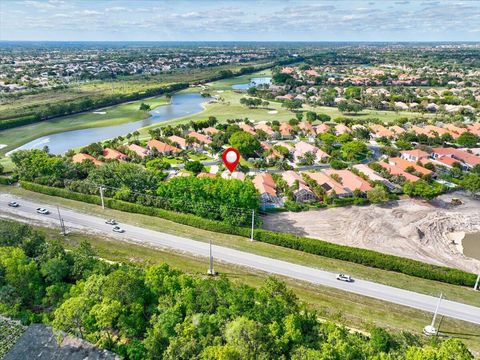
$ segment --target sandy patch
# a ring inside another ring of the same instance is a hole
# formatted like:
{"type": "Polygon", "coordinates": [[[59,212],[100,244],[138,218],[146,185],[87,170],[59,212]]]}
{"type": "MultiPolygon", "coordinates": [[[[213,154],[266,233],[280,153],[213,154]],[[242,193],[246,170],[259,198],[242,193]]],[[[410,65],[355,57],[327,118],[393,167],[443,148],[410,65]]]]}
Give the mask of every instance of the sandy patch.
{"type": "Polygon", "coordinates": [[[0,149],[2,149],[8,146],[9,145],[4,144],[0,144],[0,149]]]}
{"type": "Polygon", "coordinates": [[[108,112],[100,111],[95,111],[91,113],[96,114],[104,115],[108,112]]]}
{"type": "Polygon", "coordinates": [[[218,90],[215,92],[220,93],[224,93],[224,90],[218,90]]]}
{"type": "Polygon", "coordinates": [[[269,113],[267,114],[276,114],[279,112],[276,110],[272,110],[267,112],[269,113]]]}
{"type": "Polygon", "coordinates": [[[460,193],[445,195],[430,203],[414,200],[403,200],[383,206],[353,207],[334,208],[296,213],[288,212],[268,215],[264,219],[264,227],[271,230],[282,231],[325,240],[335,243],[370,249],[436,264],[454,267],[469,271],[480,272],[480,261],[467,257],[463,254],[461,245],[462,233],[480,231],[480,201],[474,200],[460,193]],[[451,206],[450,201],[453,197],[459,198],[465,203],[459,206],[451,206]]]}

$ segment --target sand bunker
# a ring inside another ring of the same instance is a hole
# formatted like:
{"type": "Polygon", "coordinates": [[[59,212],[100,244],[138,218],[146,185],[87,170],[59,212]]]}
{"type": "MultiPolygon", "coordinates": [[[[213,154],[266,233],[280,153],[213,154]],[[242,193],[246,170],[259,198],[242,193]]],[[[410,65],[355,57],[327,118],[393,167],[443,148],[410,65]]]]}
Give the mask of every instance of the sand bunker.
{"type": "Polygon", "coordinates": [[[276,114],[279,112],[275,110],[271,110],[273,111],[268,111],[268,114],[276,114]]]}
{"type": "Polygon", "coordinates": [[[107,113],[103,111],[95,111],[92,113],[97,114],[104,115],[107,113]]]}

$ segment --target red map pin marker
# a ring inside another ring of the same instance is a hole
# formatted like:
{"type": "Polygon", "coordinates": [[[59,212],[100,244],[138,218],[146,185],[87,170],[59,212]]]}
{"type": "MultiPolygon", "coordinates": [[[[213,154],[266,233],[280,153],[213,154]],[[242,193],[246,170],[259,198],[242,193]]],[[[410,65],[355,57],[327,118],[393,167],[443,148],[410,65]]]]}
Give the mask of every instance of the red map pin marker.
{"type": "Polygon", "coordinates": [[[238,150],[234,148],[229,148],[224,151],[222,155],[222,159],[225,165],[230,172],[233,172],[239,162],[240,158],[240,154],[238,150]]]}

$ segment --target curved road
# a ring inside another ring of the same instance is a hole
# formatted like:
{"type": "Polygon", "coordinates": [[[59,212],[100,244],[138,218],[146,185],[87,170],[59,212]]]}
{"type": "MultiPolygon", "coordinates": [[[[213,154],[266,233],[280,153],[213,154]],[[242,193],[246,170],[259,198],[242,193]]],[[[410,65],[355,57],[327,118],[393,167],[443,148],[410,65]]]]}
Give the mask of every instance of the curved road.
{"type": "MultiPolygon", "coordinates": [[[[414,292],[359,279],[350,284],[336,280],[336,274],[322,270],[228,248],[214,245],[213,252],[215,259],[224,262],[252,268],[266,272],[316,284],[332,287],[353,293],[429,312],[434,312],[438,300],[434,297],[414,292]]],[[[93,230],[97,232],[107,234],[123,241],[131,241],[156,247],[190,253],[197,256],[209,257],[209,244],[185,238],[159,232],[127,224],[120,224],[127,231],[123,234],[112,233],[111,226],[104,224],[105,219],[64,208],[60,208],[61,213],[67,227],[73,228],[93,230]]],[[[58,225],[59,222],[56,207],[45,204],[38,204],[6,194],[0,194],[0,215],[7,213],[19,215],[23,217],[41,221],[50,225],[58,225]],[[51,215],[40,215],[36,213],[35,209],[40,206],[51,210],[51,215]],[[19,202],[21,206],[17,208],[6,207],[6,203],[13,200],[19,202]]],[[[438,314],[480,325],[480,308],[462,303],[446,300],[442,300],[438,314]]]]}

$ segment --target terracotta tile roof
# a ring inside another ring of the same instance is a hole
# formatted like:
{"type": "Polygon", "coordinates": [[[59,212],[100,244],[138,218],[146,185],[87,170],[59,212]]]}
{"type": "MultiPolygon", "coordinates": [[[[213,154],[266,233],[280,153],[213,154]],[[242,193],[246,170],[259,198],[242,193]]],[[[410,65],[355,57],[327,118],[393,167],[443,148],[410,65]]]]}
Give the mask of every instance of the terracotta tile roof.
{"type": "Polygon", "coordinates": [[[322,134],[328,132],[330,128],[331,127],[327,125],[323,123],[318,125],[315,128],[316,134],[322,134]]]}
{"type": "Polygon", "coordinates": [[[277,196],[276,191],[276,185],[271,174],[267,173],[259,173],[261,174],[257,174],[253,180],[253,184],[259,193],[259,194],[263,194],[266,193],[274,197],[276,197],[277,196]]]}
{"type": "Polygon", "coordinates": [[[376,172],[365,164],[358,164],[353,166],[353,167],[366,176],[369,180],[374,181],[380,181],[382,182],[386,180],[386,179],[377,174],[376,172]]]}
{"type": "Polygon", "coordinates": [[[280,125],[279,129],[282,136],[289,136],[293,130],[293,127],[287,122],[282,122],[280,125]]]}
{"type": "Polygon", "coordinates": [[[432,173],[432,171],[416,164],[415,162],[408,161],[404,159],[398,157],[394,157],[389,159],[390,162],[404,170],[405,170],[410,167],[412,167],[418,172],[424,175],[427,175],[432,173]]]}
{"type": "Polygon", "coordinates": [[[257,134],[255,132],[255,128],[248,124],[242,124],[238,126],[244,131],[253,135],[257,134]]]}
{"type": "Polygon", "coordinates": [[[333,191],[337,194],[340,195],[348,194],[348,191],[339,183],[333,179],[324,172],[306,172],[305,174],[315,181],[316,181],[318,185],[322,187],[330,195],[333,191]]]}
{"type": "Polygon", "coordinates": [[[274,134],[274,132],[272,128],[269,125],[265,124],[257,124],[255,127],[256,130],[262,130],[270,136],[274,134]]]}
{"type": "Polygon", "coordinates": [[[351,191],[358,190],[365,192],[371,190],[372,188],[368,182],[350,171],[351,170],[336,170],[330,169],[324,171],[325,174],[331,177],[332,173],[338,175],[341,179],[340,183],[341,183],[343,187],[347,188],[351,191]]]}
{"type": "Polygon", "coordinates": [[[371,127],[370,128],[377,136],[382,137],[391,137],[394,135],[393,131],[390,130],[381,125],[377,124],[373,124],[369,126],[371,127]]]}
{"type": "Polygon", "coordinates": [[[124,160],[128,158],[127,157],[126,155],[114,149],[109,148],[105,148],[103,151],[103,155],[105,159],[124,160]]]}
{"type": "Polygon", "coordinates": [[[210,178],[214,178],[217,176],[214,174],[204,172],[200,172],[197,176],[199,178],[206,177],[210,178]]]}
{"type": "Polygon", "coordinates": [[[136,144],[131,144],[127,146],[128,149],[136,153],[139,157],[143,158],[148,155],[148,150],[145,148],[136,144]]]}
{"type": "Polygon", "coordinates": [[[448,156],[453,157],[464,162],[472,167],[480,164],[480,157],[462,150],[453,148],[434,148],[433,147],[432,152],[441,156],[448,156]]]}
{"type": "Polygon", "coordinates": [[[211,143],[212,142],[210,138],[207,136],[203,134],[198,133],[198,132],[193,131],[188,134],[189,137],[192,137],[198,140],[200,143],[207,144],[207,145],[211,143]]]}
{"type": "Polygon", "coordinates": [[[150,149],[154,148],[158,150],[158,152],[163,153],[171,152],[173,153],[180,152],[180,149],[177,148],[163,142],[161,142],[155,139],[153,139],[148,142],[148,146],[150,149]]]}
{"type": "Polygon", "coordinates": [[[218,133],[219,131],[219,130],[213,127],[206,127],[208,128],[204,128],[202,131],[206,134],[212,135],[218,133]]]}
{"type": "Polygon", "coordinates": [[[81,163],[86,160],[90,160],[97,166],[99,166],[103,164],[103,163],[92,156],[88,154],[82,153],[77,153],[72,157],[72,161],[75,163],[81,163]]]}
{"type": "Polygon", "coordinates": [[[187,146],[186,140],[185,139],[181,137],[176,135],[173,135],[167,138],[172,141],[174,143],[178,144],[180,147],[185,149],[187,146]]]}
{"type": "Polygon", "coordinates": [[[422,150],[418,149],[414,149],[412,150],[406,150],[399,152],[403,155],[410,155],[419,159],[426,158],[430,157],[428,156],[430,155],[426,152],[422,150]]]}
{"type": "Polygon", "coordinates": [[[399,176],[403,176],[408,181],[415,182],[419,180],[420,180],[420,178],[416,176],[406,172],[401,168],[399,166],[388,164],[382,161],[378,163],[383,167],[388,170],[390,174],[399,176]]]}
{"type": "Polygon", "coordinates": [[[312,125],[308,122],[307,121],[303,121],[298,124],[299,128],[305,132],[312,134],[315,134],[315,130],[312,125]]]}

